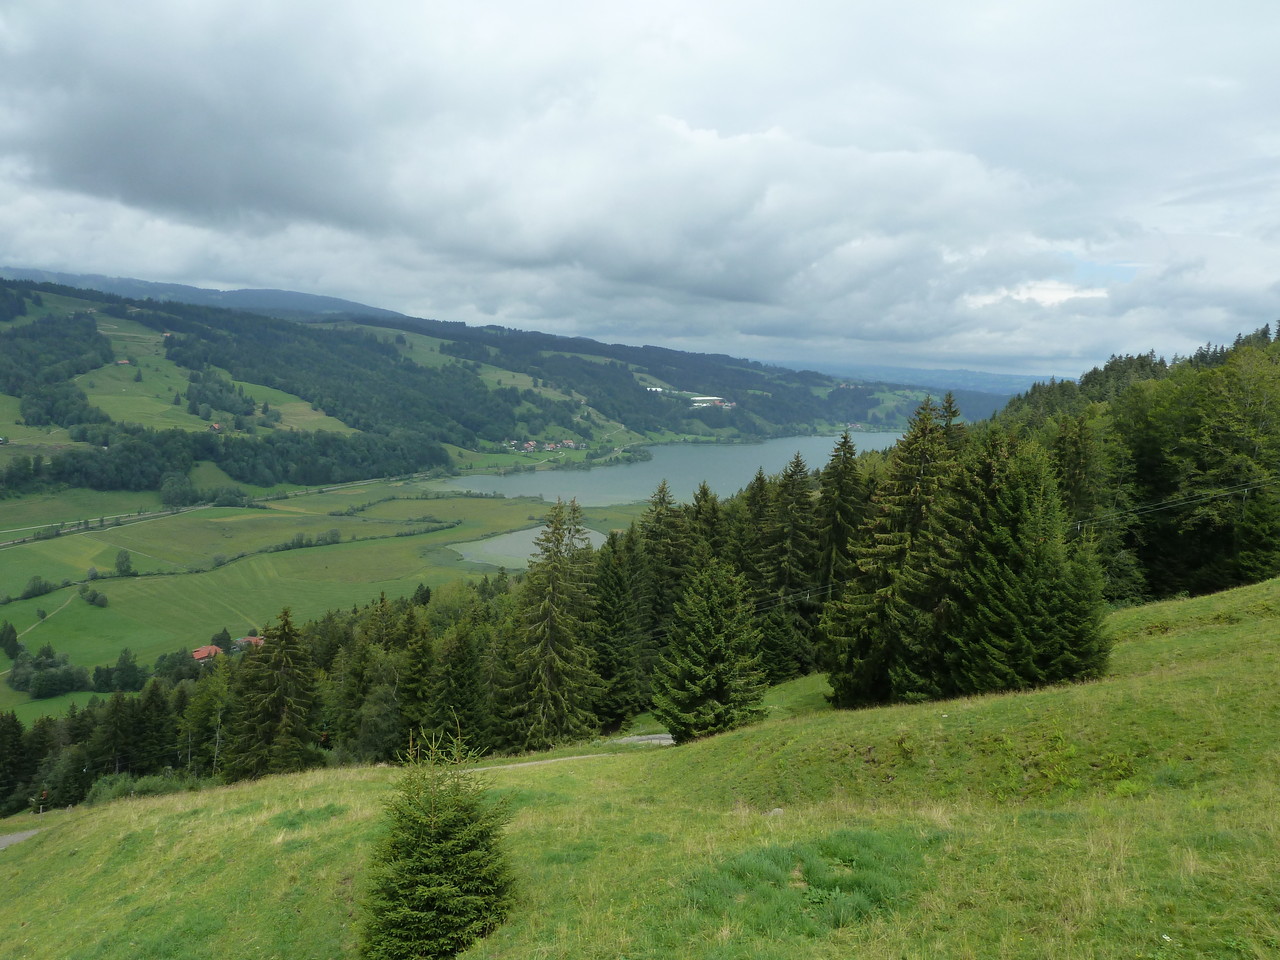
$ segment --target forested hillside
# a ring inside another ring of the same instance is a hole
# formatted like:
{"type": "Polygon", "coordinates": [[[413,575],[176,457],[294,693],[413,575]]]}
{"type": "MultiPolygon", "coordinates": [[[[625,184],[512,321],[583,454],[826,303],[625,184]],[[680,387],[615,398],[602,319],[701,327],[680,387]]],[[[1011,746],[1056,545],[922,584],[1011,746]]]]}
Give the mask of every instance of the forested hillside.
{"type": "Polygon", "coordinates": [[[1237,338],[1231,346],[1206,345],[1187,357],[1117,356],[1073,382],[1043,383],[1015,400],[994,420],[997,427],[1037,441],[1052,454],[1070,522],[1097,541],[1108,579],[1107,592],[1115,601],[1202,593],[1266,579],[1280,573],[1280,343],[1273,342],[1269,326],[1237,338]]]}
{"type": "MultiPolygon", "coordinates": [[[[885,428],[899,427],[925,392],[880,384],[857,383],[718,356],[688,354],[652,347],[634,348],[504,329],[384,317],[357,323],[306,324],[214,307],[141,300],[34,281],[0,281],[0,411],[14,404],[14,428],[0,449],[0,478],[8,495],[59,485],[107,490],[159,490],[168,480],[175,491],[196,462],[211,461],[237,482],[261,486],[327,483],[451,467],[444,443],[470,451],[509,452],[523,444],[554,444],[578,460],[601,461],[619,457],[631,445],[658,438],[745,439],[837,429],[854,422],[885,428]],[[278,392],[311,408],[326,424],[283,423],[268,398],[278,392]],[[134,375],[111,394],[96,382],[122,364],[134,375]]],[[[976,394],[967,398],[984,411],[991,398],[976,394]]],[[[185,502],[217,491],[189,490],[185,502]]]]}
{"type": "MultiPolygon", "coordinates": [[[[727,730],[753,718],[765,688],[816,671],[827,674],[835,707],[854,708],[1033,688],[1096,678],[1106,670],[1111,644],[1101,628],[1104,603],[1211,590],[1274,576],[1280,569],[1275,490],[1280,349],[1266,329],[1186,358],[1118,357],[1074,383],[1041,384],[986,423],[963,424],[953,399],[920,402],[893,451],[861,456],[847,433],[819,470],[797,457],[776,477],[759,473],[739,494],[721,499],[704,485],[684,504],[663,483],[634,523],[592,548],[575,502],[551,507],[527,575],[489,577],[294,623],[282,583],[278,619],[240,655],[225,650],[202,666],[179,651],[147,670],[125,660],[92,679],[108,698],[24,729],[13,713],[3,718],[3,794],[12,810],[39,790],[65,804],[83,798],[100,775],[137,777],[172,769],[190,777],[234,779],[334,762],[384,760],[398,755],[413,730],[461,730],[476,746],[497,751],[537,750],[619,728],[649,710],[681,741],[727,730]]],[[[199,455],[244,473],[263,468],[262,453],[280,451],[279,470],[341,471],[347,455],[386,456],[384,448],[487,428],[459,404],[430,415],[425,404],[439,388],[490,390],[495,343],[443,340],[426,366],[408,355],[430,347],[426,334],[406,332],[405,342],[212,311],[117,303],[101,311],[164,345],[164,361],[187,373],[187,388],[169,404],[197,420],[213,405],[260,424],[263,434],[126,427],[103,421],[71,425],[93,448],[67,450],[26,482],[46,482],[68,466],[150,463],[118,452],[152,447],[176,464],[199,455]],[[244,384],[264,383],[282,395],[313,396],[357,434],[278,430],[244,384]],[[367,397],[350,385],[375,357],[367,397]],[[312,358],[290,370],[263,358],[279,355],[312,358]],[[311,381],[307,372],[327,363],[331,376],[311,381]],[[475,351],[475,359],[440,359],[451,351],[475,351]],[[412,428],[429,415],[433,437],[412,428]]],[[[74,343],[41,333],[48,316],[24,323],[20,313],[4,334],[51,369],[74,371],[103,355],[88,320],[71,318],[74,343]]],[[[55,649],[27,650],[7,625],[0,626],[14,681],[46,687],[80,675],[55,649]]],[[[528,348],[523,385],[504,385],[540,416],[572,408],[571,395],[528,370],[551,374],[559,361],[528,348]]],[[[633,378],[641,395],[654,396],[621,360],[583,362],[633,378]]],[[[163,368],[143,366],[137,376],[160,376],[163,368]]]]}
{"type": "MultiPolygon", "coordinates": [[[[239,779],[326,763],[389,760],[400,754],[415,731],[460,731],[478,748],[502,752],[539,750],[619,729],[649,709],[680,742],[731,729],[755,717],[766,688],[818,670],[828,674],[836,707],[859,707],[1028,688],[1096,677],[1106,668],[1109,646],[1101,631],[1102,581],[1089,538],[1072,538],[1049,461],[1037,443],[996,435],[970,436],[948,404],[919,407],[902,442],[885,458],[860,459],[848,434],[838,442],[827,465],[815,472],[798,456],[776,477],[759,473],[742,493],[722,500],[702,485],[685,505],[662,483],[636,522],[591,548],[575,502],[551,506],[527,575],[513,580],[504,574],[329,614],[297,624],[287,610],[239,655],[227,648],[202,666],[181,651],[161,660],[138,698],[126,693],[144,680],[127,662],[94,678],[108,698],[26,729],[8,714],[8,770],[0,772],[14,810],[38,790],[62,803],[78,802],[101,776],[150,776],[168,769],[196,778],[239,779]]],[[[8,648],[25,683],[68,668],[53,651],[27,652],[9,630],[8,648]]]]}

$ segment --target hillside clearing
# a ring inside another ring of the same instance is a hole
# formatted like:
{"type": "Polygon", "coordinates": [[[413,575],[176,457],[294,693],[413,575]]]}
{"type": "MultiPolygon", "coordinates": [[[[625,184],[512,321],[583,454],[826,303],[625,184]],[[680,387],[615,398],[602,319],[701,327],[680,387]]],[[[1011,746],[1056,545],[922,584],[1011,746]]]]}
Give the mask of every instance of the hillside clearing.
{"type": "MultiPolygon", "coordinates": [[[[587,761],[494,768],[483,774],[514,806],[510,840],[521,891],[512,919],[467,957],[704,958],[1272,957],[1280,951],[1280,836],[1273,813],[1280,802],[1280,581],[1228,593],[1120,611],[1109,621],[1118,639],[1111,674],[1101,682],[1009,695],[836,714],[821,705],[821,677],[805,678],[771,692],[772,720],[678,749],[584,744],[578,753],[610,753],[587,761]]],[[[0,879],[21,894],[0,905],[0,926],[17,958],[144,957],[354,957],[357,904],[365,859],[394,770],[354,768],[315,772],[187,794],[9,819],[4,833],[41,827],[41,833],[0,853],[0,879]]]]}

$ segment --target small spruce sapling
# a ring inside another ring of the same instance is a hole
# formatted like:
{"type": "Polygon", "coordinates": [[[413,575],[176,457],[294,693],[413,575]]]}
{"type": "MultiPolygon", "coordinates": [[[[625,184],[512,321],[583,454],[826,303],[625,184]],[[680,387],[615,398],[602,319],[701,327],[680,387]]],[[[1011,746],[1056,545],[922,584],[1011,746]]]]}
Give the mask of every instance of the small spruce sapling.
{"type": "Polygon", "coordinates": [[[462,766],[479,756],[455,736],[445,739],[433,738],[421,745],[411,744],[404,772],[386,808],[386,830],[373,853],[362,921],[362,955],[369,960],[451,958],[497,927],[504,920],[511,901],[512,879],[500,832],[510,817],[506,805],[489,797],[484,784],[462,766]]]}

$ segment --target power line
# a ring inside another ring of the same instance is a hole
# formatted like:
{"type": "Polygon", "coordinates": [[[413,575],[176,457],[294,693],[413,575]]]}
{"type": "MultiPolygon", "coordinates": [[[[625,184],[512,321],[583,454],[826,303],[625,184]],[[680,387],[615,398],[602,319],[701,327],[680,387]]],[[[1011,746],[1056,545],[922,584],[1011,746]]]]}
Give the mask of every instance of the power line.
{"type": "Polygon", "coordinates": [[[1280,477],[1272,477],[1246,481],[1220,488],[1214,491],[1190,494],[1161,501],[1156,501],[1075,523],[1077,529],[1113,523],[1167,510],[1177,509],[1247,493],[1253,490],[1280,484],[1280,477]]]}

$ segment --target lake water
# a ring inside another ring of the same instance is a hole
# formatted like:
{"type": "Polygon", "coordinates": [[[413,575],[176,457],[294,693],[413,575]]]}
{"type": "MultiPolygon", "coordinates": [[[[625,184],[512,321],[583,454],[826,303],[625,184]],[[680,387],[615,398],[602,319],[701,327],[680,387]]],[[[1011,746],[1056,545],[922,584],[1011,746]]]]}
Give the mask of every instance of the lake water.
{"type": "MultiPolygon", "coordinates": [[[[583,506],[605,506],[647,500],[665,478],[676,500],[688,501],[704,478],[715,494],[728,497],[743,488],[761,467],[768,474],[777,474],[798,451],[811,469],[826,465],[838,437],[789,437],[753,444],[669,444],[650,447],[653,460],[584,470],[556,470],[500,476],[482,475],[452,479],[443,484],[449,488],[509,496],[539,496],[549,501],[575,498],[583,506]]],[[[536,527],[450,546],[466,560],[514,569],[523,569],[534,552],[533,542],[542,528],[536,527]]],[[[879,450],[891,446],[900,436],[896,433],[861,433],[852,435],[857,450],[879,450]]],[[[595,531],[587,531],[592,543],[598,547],[605,537],[595,531]]]]}
{"type": "MultiPolygon", "coordinates": [[[[527,566],[529,558],[536,553],[534,541],[544,527],[533,527],[474,541],[454,544],[449,547],[467,561],[490,564],[511,570],[522,569],[527,566]]],[[[587,530],[586,535],[593,547],[599,548],[605,541],[605,535],[594,530],[587,530]]]]}
{"type": "MultiPolygon", "coordinates": [[[[676,500],[688,502],[704,479],[714,493],[726,498],[745,487],[759,468],[770,474],[780,473],[798,451],[811,469],[823,467],[829,459],[838,437],[803,437],[776,438],[757,444],[707,444],[685,443],[656,445],[648,448],[654,457],[648,461],[582,470],[554,470],[496,476],[486,475],[453,478],[443,484],[448,488],[508,496],[540,496],[549,501],[576,499],[582,506],[603,506],[647,500],[664,478],[676,500]]],[[[889,448],[901,435],[897,433],[859,433],[851,435],[857,451],[889,448]]]]}

